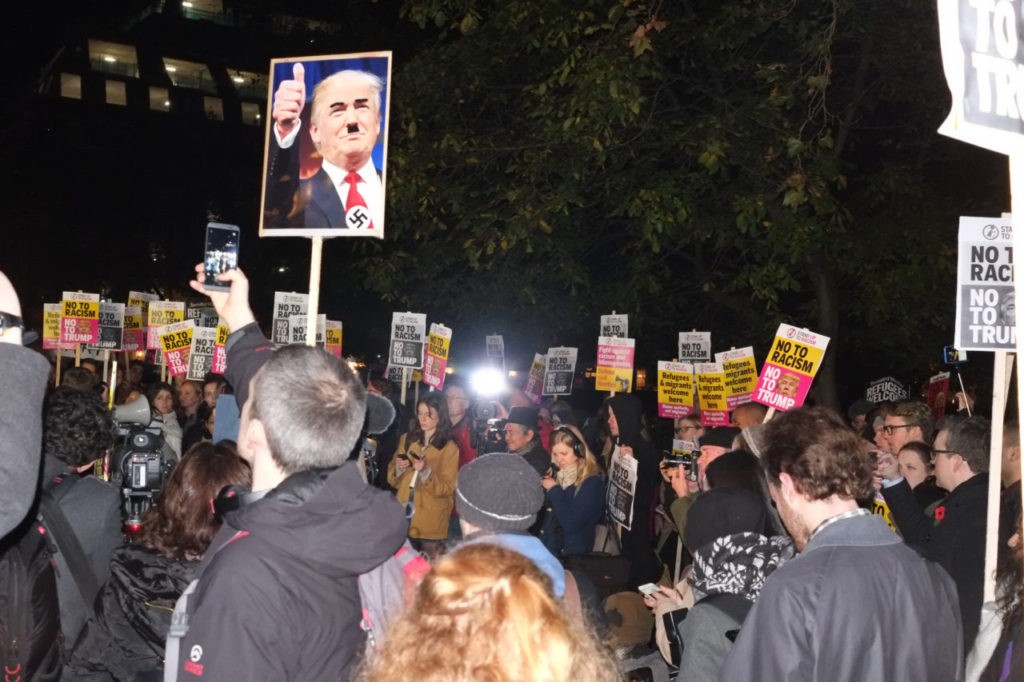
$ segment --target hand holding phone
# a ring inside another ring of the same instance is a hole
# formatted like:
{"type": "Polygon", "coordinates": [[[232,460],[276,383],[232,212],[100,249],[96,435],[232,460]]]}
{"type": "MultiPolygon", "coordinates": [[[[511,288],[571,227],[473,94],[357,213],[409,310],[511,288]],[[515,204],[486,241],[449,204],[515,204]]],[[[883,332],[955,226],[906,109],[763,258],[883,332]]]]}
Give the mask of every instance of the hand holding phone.
{"type": "Polygon", "coordinates": [[[646,596],[652,596],[656,593],[660,592],[660,588],[657,584],[653,583],[647,583],[639,586],[638,589],[640,592],[646,596]]]}
{"type": "Polygon", "coordinates": [[[218,280],[218,275],[238,267],[239,231],[239,226],[212,222],[207,224],[204,257],[203,261],[204,271],[204,285],[206,289],[213,291],[228,291],[231,283],[225,283],[218,280]]]}

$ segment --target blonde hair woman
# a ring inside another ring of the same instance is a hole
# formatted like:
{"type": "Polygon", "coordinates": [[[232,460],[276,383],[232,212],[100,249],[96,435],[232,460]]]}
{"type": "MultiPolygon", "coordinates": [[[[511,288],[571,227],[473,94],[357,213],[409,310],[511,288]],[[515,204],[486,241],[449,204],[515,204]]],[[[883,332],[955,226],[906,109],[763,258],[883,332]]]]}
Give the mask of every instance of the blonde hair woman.
{"type": "Polygon", "coordinates": [[[552,595],[550,579],[523,555],[495,544],[476,543],[464,546],[440,559],[418,588],[414,604],[389,627],[381,653],[366,665],[356,679],[365,682],[381,680],[427,682],[576,682],[617,682],[619,678],[615,661],[580,620],[568,614],[552,595]]]}
{"type": "Polygon", "coordinates": [[[591,552],[595,541],[595,528],[602,518],[605,505],[605,483],[599,463],[586,444],[580,431],[575,426],[563,425],[553,430],[550,438],[552,462],[557,466],[557,473],[542,479],[542,484],[546,491],[546,504],[541,538],[548,550],[557,557],[591,552]]]}

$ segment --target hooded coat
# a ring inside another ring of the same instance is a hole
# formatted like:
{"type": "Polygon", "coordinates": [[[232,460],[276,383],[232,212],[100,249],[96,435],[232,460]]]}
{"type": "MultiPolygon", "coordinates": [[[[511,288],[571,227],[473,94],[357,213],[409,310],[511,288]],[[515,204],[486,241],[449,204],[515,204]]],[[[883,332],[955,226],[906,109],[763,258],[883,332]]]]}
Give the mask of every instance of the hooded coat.
{"type": "Polygon", "coordinates": [[[619,432],[619,444],[631,447],[638,464],[636,488],[633,503],[633,517],[630,530],[622,530],[622,554],[631,560],[630,584],[634,587],[647,582],[655,582],[661,577],[662,569],[660,561],[653,550],[653,515],[657,500],[656,490],[660,477],[657,457],[654,447],[642,434],[642,405],[636,396],[629,394],[619,394],[608,398],[607,403],[615,416],[619,432]]]}
{"type": "Polygon", "coordinates": [[[353,462],[331,472],[301,472],[291,476],[262,499],[226,515],[224,524],[207,555],[195,595],[190,602],[190,628],[181,645],[179,680],[298,680],[309,681],[346,679],[366,641],[360,628],[361,608],[357,578],[392,556],[406,538],[405,514],[391,495],[365,484],[353,462]]]}
{"type": "MultiPolygon", "coordinates": [[[[177,671],[179,680],[270,680],[333,681],[347,679],[366,641],[359,625],[362,613],[357,578],[390,558],[404,542],[408,530],[403,510],[391,494],[365,484],[354,461],[332,470],[308,470],[293,474],[262,498],[225,515],[223,524],[203,559],[196,590],[189,602],[189,631],[181,642],[177,671]]],[[[235,389],[240,407],[245,404],[250,381],[273,350],[254,323],[229,336],[227,379],[235,389]]]]}

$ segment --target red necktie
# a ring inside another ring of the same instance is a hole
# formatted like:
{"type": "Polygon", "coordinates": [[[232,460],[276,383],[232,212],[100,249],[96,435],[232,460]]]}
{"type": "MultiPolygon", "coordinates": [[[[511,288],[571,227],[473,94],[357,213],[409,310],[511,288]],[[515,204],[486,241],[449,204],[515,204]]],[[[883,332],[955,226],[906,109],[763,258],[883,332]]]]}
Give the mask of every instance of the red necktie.
{"type": "Polygon", "coordinates": [[[345,180],[349,185],[345,208],[346,212],[345,223],[349,228],[360,229],[373,229],[372,223],[366,202],[357,189],[357,185],[360,179],[359,174],[353,171],[346,175],[345,180]]]}

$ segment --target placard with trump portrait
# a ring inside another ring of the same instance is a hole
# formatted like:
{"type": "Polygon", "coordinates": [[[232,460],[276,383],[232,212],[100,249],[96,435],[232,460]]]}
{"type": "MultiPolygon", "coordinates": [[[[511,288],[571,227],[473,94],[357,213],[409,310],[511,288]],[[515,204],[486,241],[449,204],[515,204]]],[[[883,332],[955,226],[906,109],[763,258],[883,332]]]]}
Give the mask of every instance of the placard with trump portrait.
{"type": "Polygon", "coordinates": [[[280,59],[271,61],[260,236],[384,237],[388,116],[390,97],[391,51],[280,59]]]}
{"type": "Polygon", "coordinates": [[[786,324],[781,324],[762,368],[752,400],[784,412],[803,405],[822,360],[830,337],[786,324]]]}

